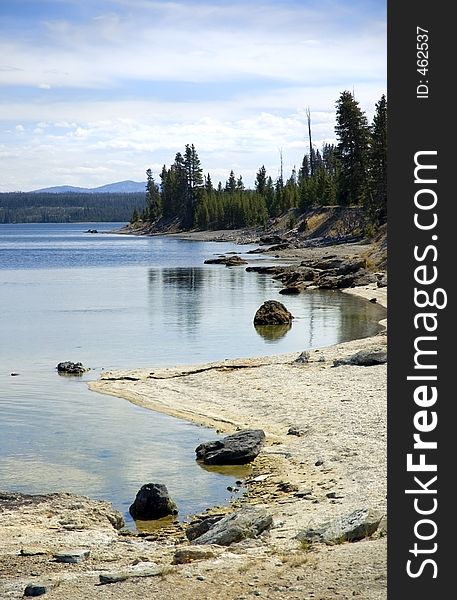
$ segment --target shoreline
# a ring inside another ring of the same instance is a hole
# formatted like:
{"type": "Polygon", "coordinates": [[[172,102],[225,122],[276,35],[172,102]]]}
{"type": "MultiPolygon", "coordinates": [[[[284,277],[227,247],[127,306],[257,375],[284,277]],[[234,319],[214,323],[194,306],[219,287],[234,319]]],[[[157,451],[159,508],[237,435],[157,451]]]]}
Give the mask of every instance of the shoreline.
{"type": "MultiPolygon", "coordinates": [[[[361,351],[386,347],[385,330],[376,335],[310,351],[309,363],[294,363],[299,353],[223,361],[201,365],[105,372],[100,380],[88,383],[91,390],[123,398],[138,405],[228,433],[240,428],[264,428],[268,442],[255,462],[245,496],[224,507],[214,507],[214,511],[229,512],[247,504],[269,510],[274,524],[267,536],[226,547],[208,547],[209,557],[188,564],[172,566],[175,548],[190,548],[180,524],[151,536],[119,535],[105,514],[111,509],[95,501],[62,494],[32,509],[25,507],[0,513],[0,522],[6,533],[0,544],[0,569],[6,576],[0,588],[6,598],[21,598],[26,583],[37,576],[50,578],[59,584],[48,597],[69,600],[93,598],[142,599],[153,593],[165,600],[205,598],[215,600],[222,592],[228,600],[246,598],[254,591],[269,600],[315,598],[338,600],[359,596],[367,600],[386,600],[386,525],[365,541],[328,546],[318,544],[306,549],[294,537],[305,528],[339,518],[363,507],[386,514],[386,364],[367,367],[346,365],[333,367],[333,361],[361,351]],[[138,568],[159,565],[161,577],[130,580],[108,586],[97,586],[99,573],[132,567],[132,561],[138,568]],[[91,548],[91,559],[83,565],[75,565],[72,572],[49,559],[53,550],[75,546],[91,548]],[[21,558],[19,549],[44,545],[44,553],[21,558]],[[300,436],[287,434],[291,426],[302,432],[300,436]]],[[[387,306],[387,289],[372,284],[341,291],[387,306]]],[[[328,254],[329,247],[317,250],[328,254]]]]}

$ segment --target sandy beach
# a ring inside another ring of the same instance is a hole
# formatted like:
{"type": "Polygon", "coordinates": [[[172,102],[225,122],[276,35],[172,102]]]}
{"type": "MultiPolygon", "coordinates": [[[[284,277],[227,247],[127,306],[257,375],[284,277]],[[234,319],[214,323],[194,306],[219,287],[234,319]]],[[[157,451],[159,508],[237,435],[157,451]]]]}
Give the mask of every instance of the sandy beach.
{"type": "MultiPolygon", "coordinates": [[[[28,582],[48,580],[47,597],[62,599],[112,598],[215,599],[222,595],[229,600],[241,600],[253,597],[328,600],[358,597],[368,600],[386,599],[386,522],[384,518],[375,534],[356,543],[303,544],[295,537],[301,530],[349,515],[352,511],[365,508],[386,514],[386,363],[373,366],[335,365],[333,361],[354,355],[358,350],[376,351],[386,347],[386,331],[374,336],[312,351],[306,363],[295,362],[300,353],[169,368],[105,372],[100,380],[90,383],[92,391],[118,396],[139,405],[229,433],[246,428],[263,428],[267,442],[252,467],[245,496],[228,507],[215,507],[214,512],[227,512],[248,504],[265,509],[273,516],[273,527],[261,536],[224,547],[210,546],[205,558],[184,564],[173,564],[176,550],[190,547],[180,523],[147,535],[119,534],[113,526],[119,516],[108,504],[68,495],[50,496],[31,504],[23,501],[4,503],[0,516],[1,535],[0,544],[1,598],[21,598],[28,582]],[[89,548],[91,557],[78,564],[62,564],[51,558],[54,552],[66,548],[89,548]],[[111,585],[99,585],[100,574],[127,569],[140,574],[111,585]],[[145,576],[153,566],[155,576],[145,576]],[[300,435],[289,435],[292,427],[300,435]]],[[[387,306],[387,289],[371,285],[345,290],[387,306]]]]}

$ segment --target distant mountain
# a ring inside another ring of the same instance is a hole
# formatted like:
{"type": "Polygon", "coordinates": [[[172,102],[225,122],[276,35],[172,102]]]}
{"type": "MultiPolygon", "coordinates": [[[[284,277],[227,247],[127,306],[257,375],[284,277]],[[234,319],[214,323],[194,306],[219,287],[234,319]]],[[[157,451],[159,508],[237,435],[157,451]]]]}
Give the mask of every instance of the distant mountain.
{"type": "Polygon", "coordinates": [[[65,185],[45,188],[31,191],[34,193],[67,193],[71,192],[78,193],[86,193],[90,194],[95,193],[132,193],[145,192],[146,186],[146,182],[137,182],[129,180],[118,182],[94,188],[89,188],[70,186],[65,185]]]}

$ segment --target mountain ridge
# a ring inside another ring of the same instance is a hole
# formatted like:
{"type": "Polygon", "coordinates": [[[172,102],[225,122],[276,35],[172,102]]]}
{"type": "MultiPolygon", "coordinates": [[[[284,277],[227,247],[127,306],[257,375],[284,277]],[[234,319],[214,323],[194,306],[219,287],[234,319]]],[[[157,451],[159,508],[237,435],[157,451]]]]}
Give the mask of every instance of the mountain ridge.
{"type": "Polygon", "coordinates": [[[125,181],[116,182],[93,188],[63,185],[44,188],[33,190],[28,193],[53,193],[57,194],[62,193],[85,193],[89,194],[102,193],[131,193],[146,192],[146,182],[138,182],[130,180],[123,180],[125,181]]]}

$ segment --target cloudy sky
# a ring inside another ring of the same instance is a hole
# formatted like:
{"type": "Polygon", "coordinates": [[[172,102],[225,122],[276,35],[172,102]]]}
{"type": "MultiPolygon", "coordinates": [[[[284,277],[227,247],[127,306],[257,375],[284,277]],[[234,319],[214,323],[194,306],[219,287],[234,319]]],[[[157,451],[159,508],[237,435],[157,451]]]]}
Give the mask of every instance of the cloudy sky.
{"type": "Polygon", "coordinates": [[[278,174],[280,148],[286,173],[300,164],[306,148],[306,107],[311,107],[314,142],[334,141],[334,107],[341,90],[352,90],[371,121],[375,104],[386,89],[386,0],[184,0],[173,2],[157,0],[0,0],[0,191],[29,190],[47,186],[68,184],[91,187],[126,179],[145,180],[145,170],[151,167],[157,179],[163,163],[169,164],[186,143],[195,144],[205,170],[211,173],[214,182],[226,180],[231,168],[251,185],[257,170],[263,163],[274,179],[278,174]]]}

